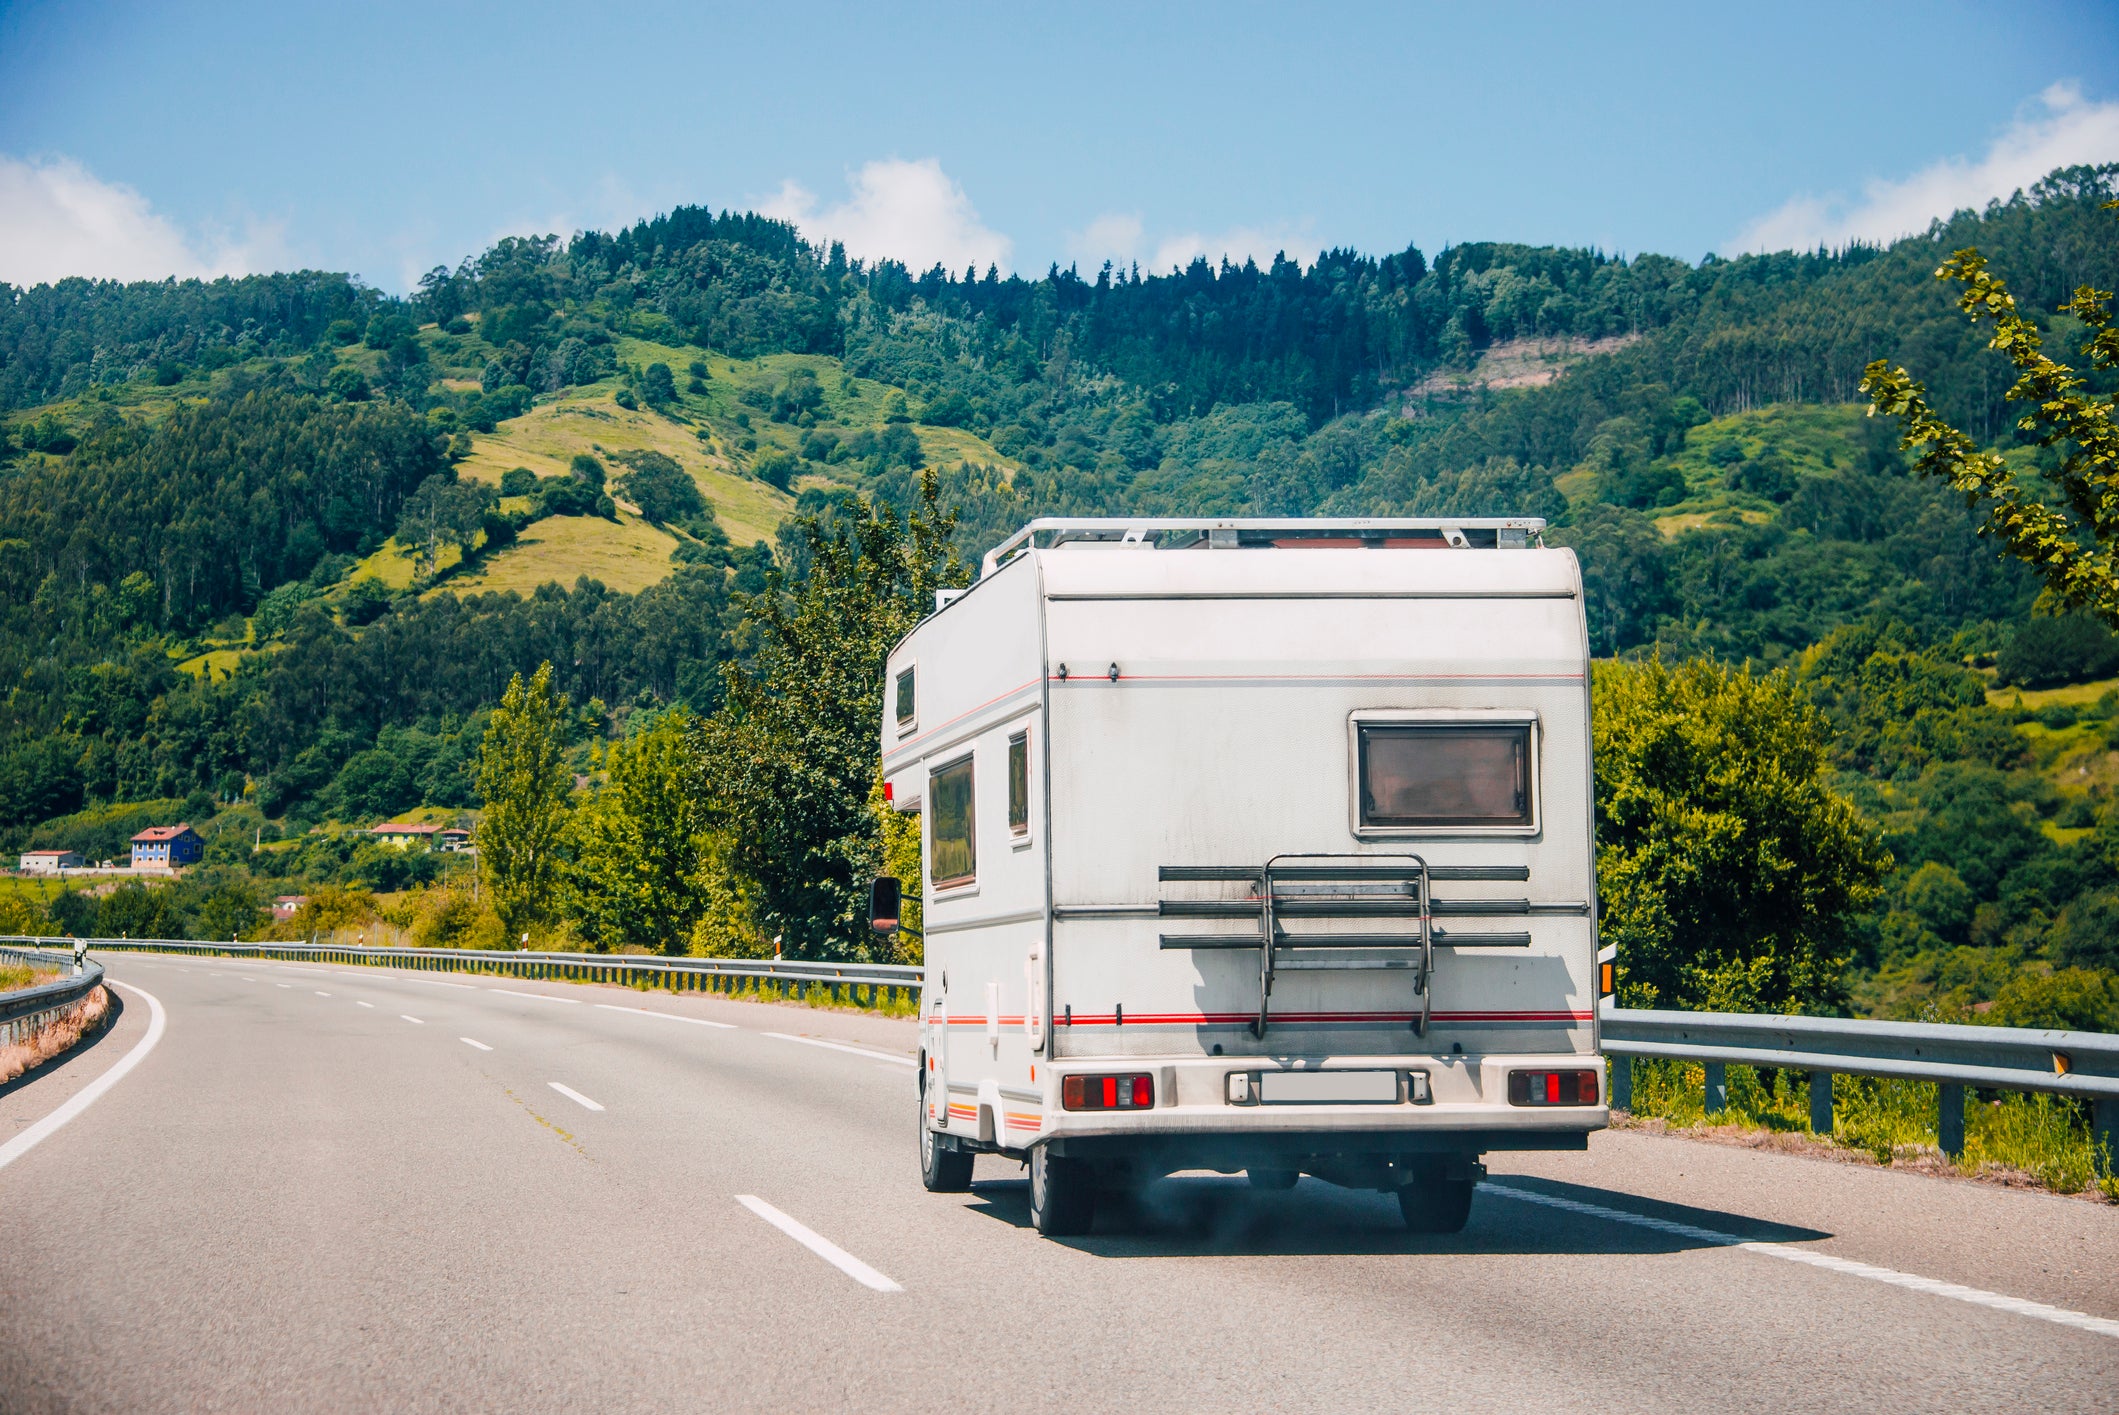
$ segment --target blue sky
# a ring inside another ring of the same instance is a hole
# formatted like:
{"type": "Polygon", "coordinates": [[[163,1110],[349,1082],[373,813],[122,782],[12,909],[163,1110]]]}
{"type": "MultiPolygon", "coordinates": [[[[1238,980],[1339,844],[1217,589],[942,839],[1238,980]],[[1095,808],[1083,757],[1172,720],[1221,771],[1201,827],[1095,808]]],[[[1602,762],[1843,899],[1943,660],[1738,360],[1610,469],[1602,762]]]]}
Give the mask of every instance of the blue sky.
{"type": "Polygon", "coordinates": [[[1667,6],[1451,5],[675,6],[220,4],[16,3],[0,8],[0,278],[20,283],[64,273],[145,275],[302,266],[345,269],[392,291],[509,233],[613,226],[683,202],[766,208],[869,254],[1028,270],[1113,257],[1158,269],[1197,251],[1240,255],[1507,239],[1683,255],[1891,235],[2024,182],[2059,161],[2119,160],[2119,6],[2100,4],[1667,6]]]}

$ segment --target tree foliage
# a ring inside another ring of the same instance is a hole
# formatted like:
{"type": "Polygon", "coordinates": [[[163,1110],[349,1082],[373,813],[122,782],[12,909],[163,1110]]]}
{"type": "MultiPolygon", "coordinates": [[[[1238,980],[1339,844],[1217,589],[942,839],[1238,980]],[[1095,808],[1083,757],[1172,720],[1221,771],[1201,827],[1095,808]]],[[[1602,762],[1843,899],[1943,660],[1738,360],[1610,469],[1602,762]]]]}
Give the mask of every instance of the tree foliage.
{"type": "Polygon", "coordinates": [[[561,876],[561,851],[572,780],[564,762],[566,698],[554,689],[551,667],[545,663],[526,684],[517,674],[489,720],[479,757],[476,789],[485,809],[476,833],[480,867],[494,909],[512,936],[552,917],[561,876]]]}
{"type": "Polygon", "coordinates": [[[749,884],[762,924],[784,938],[784,953],[798,957],[865,955],[875,944],[865,925],[865,892],[881,860],[882,830],[868,798],[880,768],[877,725],[883,664],[890,649],[932,606],[935,589],[964,583],[967,574],[950,546],[952,519],[940,504],[931,475],[906,519],[866,501],[843,499],[828,518],[802,517],[797,523],[806,548],[807,575],[792,583],[777,573],[764,592],[743,602],[759,636],[753,661],[728,666],[725,705],[694,732],[693,788],[729,835],[731,867],[749,884]]]}
{"type": "MultiPolygon", "coordinates": [[[[1975,322],[1993,326],[1988,346],[2004,354],[2019,374],[2006,397],[2029,405],[2016,429],[2044,449],[2065,449],[2039,471],[2058,492],[2063,506],[2048,505],[2006,453],[1983,449],[1974,438],[1946,422],[1930,404],[1926,387],[1882,358],[1867,366],[1861,387],[1872,399],[1871,411],[1901,419],[1904,449],[1917,453],[1917,470],[1944,480],[1984,513],[1983,530],[2036,570],[2059,605],[2090,612],[2119,627],[2119,452],[2118,395],[2086,393],[2087,380],[2043,352],[2044,337],[1977,248],[1955,251],[1934,273],[1965,288],[1958,307],[1975,322]]],[[[2084,283],[2061,308],[2089,332],[2080,350],[2098,372],[2119,371],[2119,328],[2113,327],[2108,306],[2113,293],[2084,283]]],[[[2119,213],[2119,200],[2104,205],[2119,213]]]]}
{"type": "Polygon", "coordinates": [[[1826,761],[1824,724],[1784,672],[1764,675],[1696,659],[1674,667],[1656,661],[1599,666],[1594,683],[1598,872],[1604,942],[1617,946],[1623,1004],[1744,1011],[1789,1011],[1839,1005],[1853,951],[1850,924],[1873,899],[1891,861],[1872,825],[1820,778],[1826,761]]]}
{"type": "Polygon", "coordinates": [[[714,852],[705,803],[689,789],[687,742],[693,719],[679,711],[665,715],[637,736],[611,744],[604,758],[605,783],[576,814],[570,828],[572,858],[568,872],[567,911],[581,922],[586,936],[605,949],[640,948],[667,954],[685,954],[694,928],[712,904],[714,852]]]}

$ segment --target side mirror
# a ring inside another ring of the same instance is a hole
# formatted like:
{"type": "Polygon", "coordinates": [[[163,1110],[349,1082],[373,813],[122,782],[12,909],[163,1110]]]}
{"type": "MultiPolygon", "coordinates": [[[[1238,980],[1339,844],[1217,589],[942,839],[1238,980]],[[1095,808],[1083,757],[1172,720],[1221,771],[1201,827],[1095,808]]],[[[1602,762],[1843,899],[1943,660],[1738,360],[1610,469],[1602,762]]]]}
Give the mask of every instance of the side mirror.
{"type": "Polygon", "coordinates": [[[899,929],[902,903],[902,885],[896,877],[882,876],[872,881],[869,904],[870,924],[873,930],[881,934],[893,934],[899,929]]]}

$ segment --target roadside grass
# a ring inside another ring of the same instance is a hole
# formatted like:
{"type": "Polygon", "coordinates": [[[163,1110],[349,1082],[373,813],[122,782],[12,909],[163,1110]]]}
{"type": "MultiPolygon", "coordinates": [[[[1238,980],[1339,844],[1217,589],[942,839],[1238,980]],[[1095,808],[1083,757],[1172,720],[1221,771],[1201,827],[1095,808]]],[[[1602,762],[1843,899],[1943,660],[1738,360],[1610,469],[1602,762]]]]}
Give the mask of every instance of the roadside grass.
{"type": "Polygon", "coordinates": [[[28,965],[0,961],[0,992],[16,991],[56,979],[60,975],[55,971],[35,969],[28,965]]]}
{"type": "MultiPolygon", "coordinates": [[[[822,1010],[854,1011],[883,1016],[915,1018],[920,1014],[916,989],[841,984],[836,995],[832,984],[817,982],[802,984],[778,983],[768,979],[725,979],[703,974],[709,981],[728,982],[727,988],[709,988],[698,994],[731,1001],[800,1005],[822,1010]]],[[[692,989],[675,990],[659,987],[647,979],[637,978],[628,981],[633,990],[652,993],[675,991],[694,993],[692,989]]]]}
{"type": "Polygon", "coordinates": [[[2100,1155],[2091,1134],[2088,1103],[2046,1094],[2011,1092],[1967,1096],[1964,1155],[1954,1160],[1941,1154],[1937,1130],[1939,1091],[1937,1083],[1841,1075],[1833,1077],[1833,1134],[1817,1135],[1810,1129],[1808,1073],[1727,1066],[1728,1108],[1711,1118],[1704,1109],[1704,1066],[1695,1062],[1635,1059],[1631,1115],[1637,1120],[1658,1120],[1677,1131],[1753,1130],[1793,1135],[1844,1158],[1861,1157],[1878,1164],[1947,1170],[1966,1177],[2030,1183],[2066,1195],[2093,1189],[2119,1203],[2119,1183],[2109,1155],[2100,1155]]]}

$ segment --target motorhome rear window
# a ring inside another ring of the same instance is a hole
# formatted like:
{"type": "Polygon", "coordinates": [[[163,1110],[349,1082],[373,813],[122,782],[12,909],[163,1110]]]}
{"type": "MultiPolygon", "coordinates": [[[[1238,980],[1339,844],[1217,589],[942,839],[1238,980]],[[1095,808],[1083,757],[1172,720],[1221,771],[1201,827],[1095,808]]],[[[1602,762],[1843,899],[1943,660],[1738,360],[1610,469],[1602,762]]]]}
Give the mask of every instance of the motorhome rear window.
{"type": "Polygon", "coordinates": [[[1371,827],[1506,827],[1531,825],[1530,726],[1527,722],[1491,724],[1361,724],[1360,737],[1361,824],[1371,827]]]}
{"type": "Polygon", "coordinates": [[[930,871],[933,884],[938,887],[967,883],[975,878],[976,862],[973,759],[967,757],[931,773],[928,808],[930,827],[930,871]]]}
{"type": "Polygon", "coordinates": [[[897,674],[895,681],[895,718],[900,725],[913,722],[916,712],[916,680],[914,667],[908,667],[897,674]]]}

